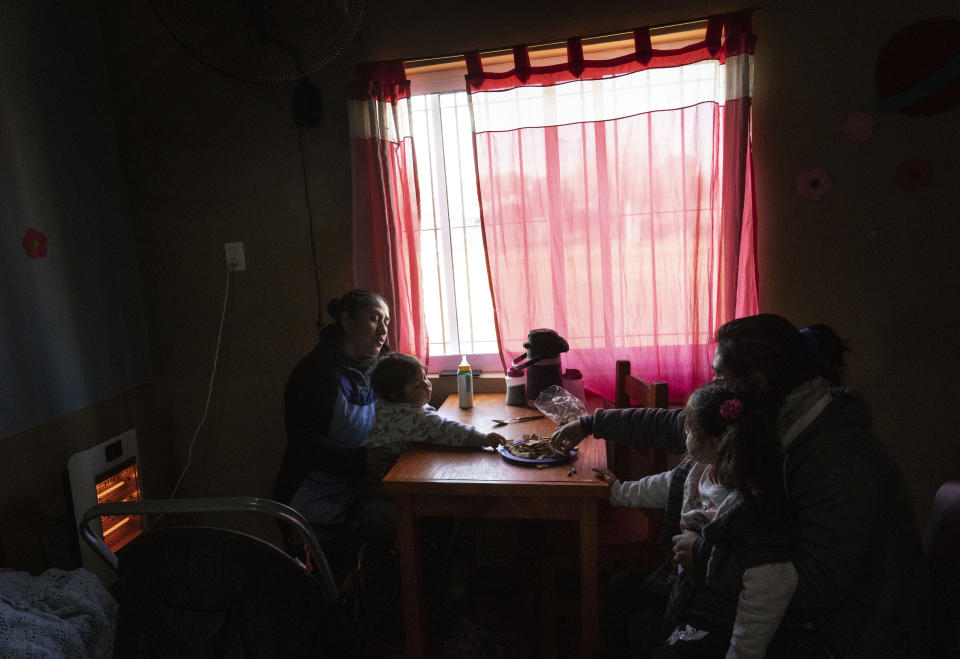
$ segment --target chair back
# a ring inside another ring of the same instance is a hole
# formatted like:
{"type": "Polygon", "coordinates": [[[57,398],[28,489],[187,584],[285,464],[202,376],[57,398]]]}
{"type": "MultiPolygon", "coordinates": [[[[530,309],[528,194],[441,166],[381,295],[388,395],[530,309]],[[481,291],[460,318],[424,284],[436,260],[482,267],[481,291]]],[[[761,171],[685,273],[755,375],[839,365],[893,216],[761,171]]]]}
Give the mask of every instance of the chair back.
{"type": "MultiPolygon", "coordinates": [[[[668,408],[668,383],[660,381],[647,381],[631,375],[631,363],[627,360],[617,360],[616,365],[615,394],[614,403],[616,408],[638,407],[659,408],[668,408]]],[[[666,452],[638,448],[610,442],[607,445],[607,462],[611,470],[622,480],[635,480],[651,474],[663,472],[667,469],[667,456],[666,452]]]]}
{"type": "Polygon", "coordinates": [[[960,605],[957,601],[957,594],[960,590],[960,569],[957,564],[960,557],[960,480],[945,482],[938,490],[935,495],[928,524],[923,537],[923,547],[931,581],[933,599],[932,608],[933,623],[930,627],[933,633],[934,656],[954,659],[960,656],[960,605]]]}
{"type": "Polygon", "coordinates": [[[336,586],[323,552],[308,524],[297,511],[276,502],[250,497],[99,503],[84,514],[80,527],[82,537],[119,575],[117,599],[119,607],[115,645],[116,655],[127,658],[174,656],[188,659],[213,656],[262,657],[354,657],[360,650],[359,630],[352,610],[345,606],[344,592],[336,586]],[[174,526],[152,528],[113,554],[89,523],[104,516],[174,514],[179,522],[183,515],[221,515],[240,512],[264,514],[291,526],[309,551],[309,565],[305,565],[268,541],[228,528],[204,526],[174,526]]]}
{"type": "Polygon", "coordinates": [[[317,657],[323,653],[330,626],[322,624],[330,612],[321,591],[294,558],[261,539],[228,529],[197,527],[175,527],[152,530],[135,539],[119,553],[119,582],[116,648],[122,657],[197,657],[206,656],[317,657]]]}
{"type": "Polygon", "coordinates": [[[666,382],[649,382],[631,375],[631,363],[627,360],[618,360],[616,364],[615,397],[614,403],[616,408],[637,407],[662,408],[668,407],[668,386],[666,382]]]}

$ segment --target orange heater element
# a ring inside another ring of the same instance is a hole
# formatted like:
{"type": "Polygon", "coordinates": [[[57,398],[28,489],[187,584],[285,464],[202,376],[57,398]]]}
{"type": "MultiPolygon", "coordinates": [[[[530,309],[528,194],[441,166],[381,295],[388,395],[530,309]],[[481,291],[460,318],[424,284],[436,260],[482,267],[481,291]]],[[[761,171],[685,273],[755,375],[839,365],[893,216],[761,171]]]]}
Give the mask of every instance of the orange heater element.
{"type": "MultiPolygon", "coordinates": [[[[97,503],[135,501],[141,500],[138,465],[132,460],[111,471],[96,477],[97,503]]],[[[101,518],[102,533],[105,544],[115,553],[133,539],[143,532],[142,518],[138,515],[125,515],[123,516],[105,516],[101,518]]]]}

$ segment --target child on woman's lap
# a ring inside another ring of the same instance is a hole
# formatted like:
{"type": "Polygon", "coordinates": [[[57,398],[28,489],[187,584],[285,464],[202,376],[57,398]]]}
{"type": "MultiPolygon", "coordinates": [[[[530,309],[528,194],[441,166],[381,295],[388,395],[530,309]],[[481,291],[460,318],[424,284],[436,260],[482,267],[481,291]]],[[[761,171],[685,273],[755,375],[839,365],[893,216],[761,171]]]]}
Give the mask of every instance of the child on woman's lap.
{"type": "Polygon", "coordinates": [[[381,359],[371,376],[371,385],[378,397],[373,427],[363,444],[367,449],[368,473],[379,481],[389,470],[411,442],[419,442],[453,446],[496,447],[505,440],[497,433],[483,433],[470,426],[442,417],[428,404],[433,389],[424,366],[415,356],[393,353],[381,359]]]}
{"type": "Polygon", "coordinates": [[[757,392],[732,381],[716,380],[695,391],[687,405],[685,423],[689,455],[673,470],[622,484],[608,469],[597,469],[598,476],[610,485],[610,501],[615,505],[663,508],[676,517],[663,520],[666,527],[695,530],[711,541],[710,577],[679,565],[669,571],[665,615],[653,592],[643,594],[652,604],[632,617],[631,641],[640,646],[635,649],[656,657],[688,657],[701,656],[762,657],[785,612],[797,582],[797,574],[790,560],[783,513],[778,451],[769,411],[757,392]]]}

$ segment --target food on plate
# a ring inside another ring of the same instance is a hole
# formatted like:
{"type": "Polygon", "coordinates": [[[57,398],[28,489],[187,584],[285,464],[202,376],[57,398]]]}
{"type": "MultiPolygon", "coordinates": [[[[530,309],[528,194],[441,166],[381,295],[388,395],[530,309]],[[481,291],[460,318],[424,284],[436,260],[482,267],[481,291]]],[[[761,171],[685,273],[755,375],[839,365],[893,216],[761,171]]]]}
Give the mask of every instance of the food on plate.
{"type": "Polygon", "coordinates": [[[568,454],[554,448],[551,443],[550,436],[540,437],[535,434],[524,435],[522,440],[507,440],[505,444],[506,451],[517,457],[531,459],[540,459],[558,457],[567,457],[568,454]]]}

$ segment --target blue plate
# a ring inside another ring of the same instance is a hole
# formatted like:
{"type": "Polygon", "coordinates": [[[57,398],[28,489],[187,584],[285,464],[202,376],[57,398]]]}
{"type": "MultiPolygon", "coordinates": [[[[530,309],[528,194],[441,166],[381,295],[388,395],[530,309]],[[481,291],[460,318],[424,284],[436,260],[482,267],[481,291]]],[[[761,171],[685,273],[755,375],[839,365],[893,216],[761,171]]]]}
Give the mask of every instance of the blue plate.
{"type": "Polygon", "coordinates": [[[573,448],[567,456],[556,456],[545,458],[525,458],[513,455],[505,446],[498,446],[496,450],[504,460],[513,464],[524,466],[546,465],[561,464],[568,462],[577,456],[577,450],[573,448]]]}

